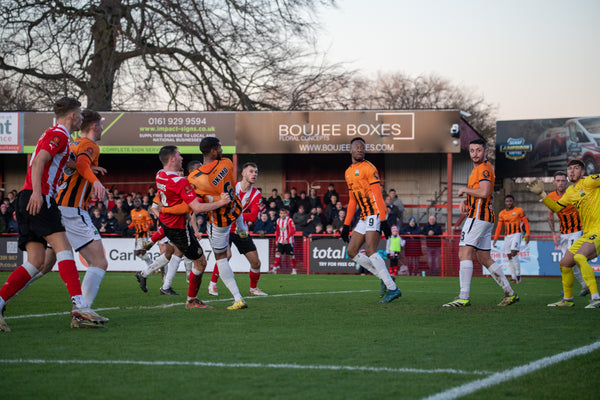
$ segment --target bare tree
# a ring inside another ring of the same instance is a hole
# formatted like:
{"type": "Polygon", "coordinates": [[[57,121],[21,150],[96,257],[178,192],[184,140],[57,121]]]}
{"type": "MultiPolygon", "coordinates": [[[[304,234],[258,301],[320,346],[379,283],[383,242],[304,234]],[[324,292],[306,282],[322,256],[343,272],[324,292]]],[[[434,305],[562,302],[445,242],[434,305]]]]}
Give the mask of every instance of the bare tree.
{"type": "Polygon", "coordinates": [[[417,109],[457,109],[465,111],[471,114],[467,121],[492,144],[494,143],[497,106],[487,103],[481,95],[476,94],[473,90],[452,84],[449,80],[435,75],[419,76],[414,78],[402,73],[380,73],[374,80],[361,75],[357,75],[339,85],[331,87],[330,102],[331,108],[352,109],[396,109],[400,110],[417,109]]]}
{"type": "Polygon", "coordinates": [[[324,87],[338,76],[336,67],[327,66],[313,67],[315,30],[315,11],[318,7],[333,5],[335,0],[140,0],[3,0],[0,6],[0,66],[18,86],[33,88],[48,104],[58,93],[87,98],[87,106],[99,110],[127,107],[143,109],[165,107],[169,109],[248,110],[287,108],[302,104],[312,89],[324,87]]]}

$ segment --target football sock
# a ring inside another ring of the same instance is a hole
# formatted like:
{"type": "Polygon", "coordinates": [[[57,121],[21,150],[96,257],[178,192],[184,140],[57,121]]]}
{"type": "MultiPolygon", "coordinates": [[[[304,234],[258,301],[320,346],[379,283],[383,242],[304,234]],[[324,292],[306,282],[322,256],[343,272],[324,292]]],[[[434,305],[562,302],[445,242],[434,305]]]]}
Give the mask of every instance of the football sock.
{"type": "Polygon", "coordinates": [[[219,269],[220,277],[225,285],[231,293],[236,301],[242,300],[242,297],[239,291],[237,284],[235,280],[234,275],[229,262],[226,257],[216,261],[218,265],[219,269]]]}
{"type": "Polygon", "coordinates": [[[215,266],[214,266],[210,282],[216,284],[218,281],[219,275],[219,271],[217,263],[215,263],[215,266]]]}
{"type": "Polygon", "coordinates": [[[58,264],[59,273],[61,278],[66,285],[68,291],[71,297],[78,296],[82,294],[79,274],[77,270],[72,251],[68,250],[64,250],[56,254],[56,257],[58,264]]]}
{"type": "Polygon", "coordinates": [[[563,293],[564,299],[573,300],[573,292],[574,274],[572,268],[560,267],[562,277],[563,293]]]}
{"type": "Polygon", "coordinates": [[[470,285],[473,272],[473,262],[470,260],[464,260],[460,262],[459,276],[460,284],[460,291],[459,298],[465,300],[470,299],[470,285]]]}
{"type": "Polygon", "coordinates": [[[164,280],[162,287],[163,291],[168,289],[171,288],[172,282],[176,273],[178,268],[181,261],[181,258],[173,254],[170,261],[168,263],[167,271],[165,275],[164,280]]]}
{"type": "Polygon", "coordinates": [[[278,268],[281,262],[281,257],[280,255],[276,255],[275,258],[273,266],[273,268],[278,268]]]}
{"type": "Polygon", "coordinates": [[[518,259],[516,256],[508,260],[509,267],[511,271],[511,277],[516,280],[518,275],[517,270],[518,259]]]}
{"type": "Polygon", "coordinates": [[[146,278],[155,271],[164,266],[168,264],[169,262],[165,254],[161,254],[160,256],[155,259],[153,263],[149,265],[141,271],[141,275],[145,278],[146,278]]]}
{"type": "Polygon", "coordinates": [[[293,269],[296,269],[296,261],[295,256],[291,256],[291,264],[293,269]]]}
{"type": "Polygon", "coordinates": [[[380,278],[386,286],[388,290],[396,290],[397,287],[394,281],[391,277],[386,267],[385,262],[378,252],[376,252],[370,256],[369,255],[369,259],[374,268],[376,269],[380,278]]]}
{"type": "Polygon", "coordinates": [[[0,287],[0,296],[4,302],[7,302],[25,287],[30,280],[33,275],[37,274],[38,270],[33,265],[28,262],[25,262],[11,273],[2,287],[0,287]]]}
{"type": "Polygon", "coordinates": [[[250,286],[251,289],[255,289],[260,278],[260,269],[253,269],[251,268],[249,272],[250,286]]]}
{"type": "MultiPolygon", "coordinates": [[[[513,296],[515,293],[503,272],[501,264],[494,262],[491,266],[487,267],[492,277],[496,282],[504,291],[505,295],[509,296],[513,296]]],[[[472,267],[472,261],[471,264],[472,267]]],[[[462,265],[462,260],[461,263],[462,265]]]]}
{"type": "Polygon", "coordinates": [[[183,259],[184,267],[186,272],[186,276],[190,276],[189,275],[192,269],[193,263],[193,262],[186,257],[184,255],[183,259]]]}
{"type": "Polygon", "coordinates": [[[99,289],[102,280],[106,272],[106,271],[100,268],[96,267],[90,266],[87,270],[81,285],[82,289],[82,294],[85,301],[90,308],[94,301],[99,289]]]}
{"type": "Polygon", "coordinates": [[[203,273],[199,271],[194,268],[192,268],[189,276],[188,293],[188,300],[190,300],[196,297],[197,297],[198,292],[201,284],[202,278],[203,273]]]}
{"type": "Polygon", "coordinates": [[[598,299],[598,290],[594,271],[588,262],[587,257],[581,254],[575,254],[574,257],[576,263],[579,267],[582,274],[582,276],[590,291],[592,299],[598,299]]]}
{"type": "Polygon", "coordinates": [[[583,289],[589,289],[583,278],[580,268],[576,265],[572,267],[575,278],[579,282],[583,289]]]}
{"type": "Polygon", "coordinates": [[[372,274],[377,277],[381,279],[377,270],[373,265],[369,257],[362,253],[358,253],[353,259],[353,261],[354,261],[366,269],[372,274]]]}

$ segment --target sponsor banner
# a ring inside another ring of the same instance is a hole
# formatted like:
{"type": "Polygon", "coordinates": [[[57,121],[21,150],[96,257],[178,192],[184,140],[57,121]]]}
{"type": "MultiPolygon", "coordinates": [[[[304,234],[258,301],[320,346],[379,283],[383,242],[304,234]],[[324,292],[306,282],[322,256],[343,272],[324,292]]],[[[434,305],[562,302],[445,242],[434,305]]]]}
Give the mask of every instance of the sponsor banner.
{"type": "Polygon", "coordinates": [[[0,271],[11,271],[20,266],[23,262],[23,254],[18,248],[18,238],[15,234],[14,236],[0,236],[0,271]]]}
{"type": "MultiPolygon", "coordinates": [[[[102,112],[104,130],[99,144],[102,154],[156,154],[163,145],[177,145],[181,153],[188,154],[200,154],[198,144],[204,137],[216,136],[221,140],[224,154],[230,154],[235,153],[235,139],[234,135],[235,113],[225,112],[204,112],[200,113],[184,112],[102,112]]],[[[55,124],[54,113],[24,113],[24,122],[27,127],[25,137],[25,152],[33,152],[40,135],[49,127],[55,124]]],[[[79,137],[79,131],[71,134],[73,139],[79,137]]]]}
{"type": "Polygon", "coordinates": [[[365,139],[368,153],[454,153],[460,151],[459,142],[451,136],[452,129],[458,129],[460,121],[459,111],[390,111],[282,112],[256,113],[238,113],[236,119],[236,148],[239,153],[281,154],[346,153],[350,152],[350,140],[359,137],[365,139]]]}
{"type": "MultiPolygon", "coordinates": [[[[142,269],[146,266],[145,262],[139,258],[134,256],[135,238],[103,238],[102,240],[108,262],[108,271],[118,271],[125,272],[138,271],[142,269]]],[[[253,239],[256,246],[261,264],[261,272],[267,273],[269,269],[268,247],[269,243],[269,239],[253,239]]],[[[230,264],[234,272],[249,272],[250,265],[245,257],[238,252],[235,246],[233,246],[230,264]]],[[[212,272],[215,264],[215,258],[209,243],[208,239],[202,239],[200,243],[204,251],[207,262],[206,272],[212,272]]],[[[84,272],[87,268],[87,264],[83,258],[79,253],[75,253],[75,258],[78,270],[84,272]]],[[[149,253],[153,260],[160,256],[158,246],[154,246],[149,253]]],[[[177,272],[185,272],[185,267],[181,262],[177,272]]],[[[54,265],[53,271],[58,271],[58,266],[54,265]]]]}
{"type": "MultiPolygon", "coordinates": [[[[206,136],[217,136],[222,142],[224,154],[271,154],[348,153],[350,148],[349,141],[360,136],[367,144],[367,151],[371,153],[456,153],[460,151],[460,139],[452,137],[452,133],[458,135],[460,128],[460,115],[458,111],[437,110],[399,111],[387,110],[381,111],[254,112],[102,112],[104,129],[100,146],[102,154],[155,154],[163,145],[177,145],[183,154],[199,154],[198,143],[206,136]]],[[[21,113],[24,120],[24,152],[32,152],[39,137],[47,128],[55,123],[53,113],[21,113]]],[[[71,137],[76,138],[80,132],[74,132],[71,137]]]]}
{"type": "Polygon", "coordinates": [[[496,169],[497,178],[516,177],[535,177],[551,176],[555,171],[566,170],[567,161],[576,158],[581,160],[586,164],[586,174],[600,173],[600,117],[584,117],[582,118],[567,118],[503,121],[497,121],[496,150],[496,169]]]}
{"type": "MultiPolygon", "coordinates": [[[[319,239],[313,240],[309,243],[309,271],[311,274],[318,273],[356,273],[358,264],[348,257],[346,250],[348,245],[341,239],[319,239]]],[[[385,252],[385,241],[381,240],[378,247],[378,253],[387,261],[387,255],[385,252]]]]}
{"type": "MultiPolygon", "coordinates": [[[[562,257],[562,253],[559,247],[557,249],[552,241],[530,241],[527,246],[523,240],[519,254],[521,275],[557,276],[561,274],[559,267],[559,262],[562,257]]],[[[511,272],[506,255],[502,254],[503,244],[504,240],[499,240],[497,246],[491,250],[491,257],[496,262],[500,262],[503,267],[504,274],[509,277],[511,272]]],[[[600,260],[597,258],[589,261],[596,274],[600,276],[600,260]]],[[[489,275],[489,271],[483,266],[483,271],[484,275],[489,275]]]]}
{"type": "Polygon", "coordinates": [[[0,113],[0,153],[21,153],[23,146],[23,131],[21,128],[23,124],[21,122],[19,113],[0,113]]]}

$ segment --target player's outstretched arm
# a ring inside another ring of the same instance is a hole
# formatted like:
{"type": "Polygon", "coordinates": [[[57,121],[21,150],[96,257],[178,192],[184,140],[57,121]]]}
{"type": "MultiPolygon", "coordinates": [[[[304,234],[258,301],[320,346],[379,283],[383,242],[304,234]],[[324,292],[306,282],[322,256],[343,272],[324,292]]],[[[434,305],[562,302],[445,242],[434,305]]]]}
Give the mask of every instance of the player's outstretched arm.
{"type": "Polygon", "coordinates": [[[231,202],[230,196],[226,193],[221,193],[221,199],[217,201],[209,203],[202,203],[196,198],[190,203],[188,203],[190,207],[196,213],[205,213],[219,208],[226,205],[231,202]]]}

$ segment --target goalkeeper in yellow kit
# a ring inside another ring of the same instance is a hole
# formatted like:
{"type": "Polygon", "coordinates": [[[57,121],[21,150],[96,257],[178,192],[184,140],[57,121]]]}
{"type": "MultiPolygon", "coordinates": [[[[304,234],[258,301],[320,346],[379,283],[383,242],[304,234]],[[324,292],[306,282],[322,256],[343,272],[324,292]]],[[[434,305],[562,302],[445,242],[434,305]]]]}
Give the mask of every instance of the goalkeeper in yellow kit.
{"type": "Polygon", "coordinates": [[[564,195],[557,201],[550,199],[544,191],[543,183],[537,180],[528,184],[528,189],[539,196],[545,205],[556,213],[571,204],[576,208],[580,215],[583,229],[583,234],[569,249],[561,260],[559,264],[561,270],[564,293],[564,298],[556,303],[547,304],[552,307],[573,307],[573,291],[574,275],[572,267],[576,265],[580,268],[584,281],[588,285],[592,298],[589,305],[584,308],[600,308],[600,300],[594,272],[588,261],[598,256],[600,252],[600,175],[596,174],[584,178],[585,166],[581,160],[572,160],[568,163],[567,172],[567,178],[574,184],[567,188],[564,195]]]}

